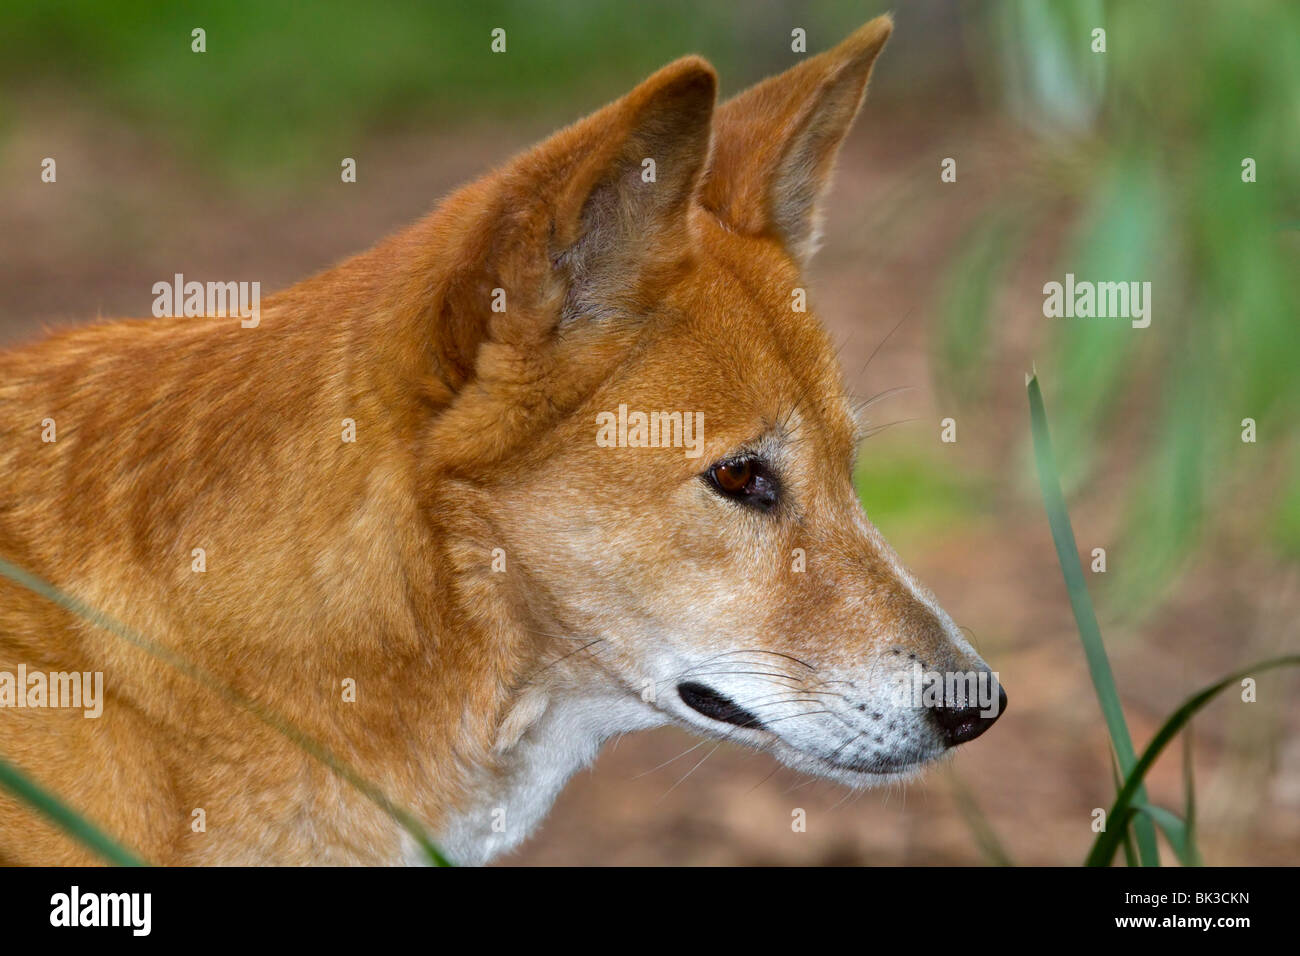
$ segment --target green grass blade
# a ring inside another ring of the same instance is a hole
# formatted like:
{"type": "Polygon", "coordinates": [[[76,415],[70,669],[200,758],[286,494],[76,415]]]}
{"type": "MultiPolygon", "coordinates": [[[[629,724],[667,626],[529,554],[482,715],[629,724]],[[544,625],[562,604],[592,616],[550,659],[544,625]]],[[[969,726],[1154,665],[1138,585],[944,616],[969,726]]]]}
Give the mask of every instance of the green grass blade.
{"type": "Polygon", "coordinates": [[[1190,831],[1185,820],[1181,819],[1174,813],[1162,807],[1140,803],[1134,805],[1133,809],[1151,819],[1164,833],[1177,858],[1183,866],[1195,866],[1195,851],[1191,844],[1190,831]]]}
{"type": "Polygon", "coordinates": [[[0,557],[0,574],[57,605],[139,648],[184,674],[295,743],[298,747],[323,764],[378,806],[413,838],[431,864],[438,866],[452,865],[430,838],[417,818],[394,801],[321,743],[269,708],[226,684],[212,674],[178,653],[132,630],[122,623],[58,588],[48,582],[0,557]]]}
{"type": "MultiPolygon", "coordinates": [[[[1027,385],[1034,453],[1040,485],[1059,561],[1092,680],[1120,768],[1124,775],[1130,775],[1135,765],[1135,752],[1123,713],[1093,606],[1088,594],[1076,544],[1054,462],[1041,390],[1035,375],[1028,378],[1027,385]]],[[[1142,866],[1159,866],[1159,858],[1154,827],[1148,817],[1133,821],[1142,866]]],[[[1113,829],[1116,819],[1108,816],[1108,825],[1113,829]]],[[[1139,791],[1138,798],[1146,803],[1145,791],[1139,791]]]]}
{"type": "Polygon", "coordinates": [[[145,866],[145,862],[110,837],[84,817],[28,777],[4,759],[0,757],[0,785],[47,818],[83,845],[113,864],[121,866],[145,866]]]}
{"type": "Polygon", "coordinates": [[[1184,865],[1191,866],[1199,866],[1203,865],[1196,838],[1196,809],[1194,771],[1193,737],[1191,725],[1188,727],[1183,735],[1183,770],[1185,801],[1183,818],[1186,828],[1186,841],[1188,860],[1184,865]]]}
{"type": "Polygon", "coordinates": [[[1000,866],[1015,866],[1014,862],[1006,851],[987,817],[979,806],[973,795],[955,771],[949,771],[949,776],[955,801],[979,848],[991,865],[1000,866]]]}
{"type": "Polygon", "coordinates": [[[1123,835],[1122,844],[1124,851],[1126,866],[1132,868],[1140,865],[1140,861],[1138,857],[1132,836],[1131,827],[1126,824],[1123,835]]]}
{"type": "MultiPolygon", "coordinates": [[[[1126,866],[1131,868],[1139,865],[1132,837],[1131,828],[1126,824],[1122,842],[1126,866]]],[[[1116,793],[1121,789],[1122,783],[1113,750],[1110,753],[1111,762],[1112,778],[1116,793]]]]}
{"type": "Polygon", "coordinates": [[[1120,821],[1127,821],[1136,811],[1136,804],[1146,804],[1145,798],[1139,796],[1143,779],[1162,751],[1193,715],[1227,687],[1259,672],[1285,666],[1300,666],[1300,655],[1289,655],[1259,662],[1230,675],[1192,695],[1166,720],[1127,776],[1107,817],[1111,824],[1106,831],[1099,834],[1085,863],[1090,866],[1108,866],[1122,839],[1122,827],[1114,825],[1120,821]]]}

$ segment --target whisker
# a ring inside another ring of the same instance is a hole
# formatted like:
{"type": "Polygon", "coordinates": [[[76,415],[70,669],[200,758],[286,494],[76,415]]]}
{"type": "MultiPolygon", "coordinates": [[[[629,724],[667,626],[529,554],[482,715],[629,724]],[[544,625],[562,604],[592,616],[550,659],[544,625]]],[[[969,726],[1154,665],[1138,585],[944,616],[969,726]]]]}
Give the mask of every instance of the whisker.
{"type": "Polygon", "coordinates": [[[681,778],[660,797],[659,800],[664,799],[686,780],[692,774],[720,747],[722,742],[720,740],[714,747],[681,778]]]}
{"type": "Polygon", "coordinates": [[[666,767],[710,742],[706,739],[701,739],[686,750],[652,768],[646,770],[634,775],[632,779],[639,779],[666,767]]]}
{"type": "Polygon", "coordinates": [[[870,354],[860,370],[857,377],[860,379],[865,373],[871,362],[894,334],[902,325],[910,319],[915,312],[915,309],[909,309],[907,313],[897,322],[877,345],[870,354]]]}
{"type": "Polygon", "coordinates": [[[868,428],[859,440],[864,441],[889,428],[898,425],[918,421],[918,418],[913,417],[893,421],[868,428]]]}

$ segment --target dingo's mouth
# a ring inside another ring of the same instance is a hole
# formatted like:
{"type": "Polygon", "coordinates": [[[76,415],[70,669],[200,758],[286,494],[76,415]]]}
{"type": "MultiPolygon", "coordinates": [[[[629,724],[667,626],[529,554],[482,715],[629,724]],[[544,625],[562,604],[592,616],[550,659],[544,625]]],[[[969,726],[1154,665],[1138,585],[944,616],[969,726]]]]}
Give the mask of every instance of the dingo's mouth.
{"type": "Polygon", "coordinates": [[[765,729],[760,719],[724,695],[702,684],[694,682],[685,682],[677,686],[678,693],[684,703],[698,712],[711,719],[749,729],[765,729]]]}
{"type": "MultiPolygon", "coordinates": [[[[761,719],[726,695],[702,683],[688,680],[677,685],[677,695],[691,710],[713,721],[756,732],[753,737],[717,728],[716,735],[767,750],[783,762],[798,770],[857,786],[880,783],[883,779],[907,777],[942,753],[944,748],[917,748],[906,753],[874,754],[846,760],[839,752],[826,753],[800,745],[776,732],[761,719]]],[[[698,731],[704,729],[692,721],[691,726],[698,731]]]]}
{"type": "Polygon", "coordinates": [[[782,739],[773,750],[774,755],[788,766],[800,772],[833,780],[851,787],[862,788],[888,782],[902,781],[912,778],[926,766],[943,755],[942,749],[920,750],[901,755],[862,758],[849,761],[797,749],[782,739]]]}
{"type": "Polygon", "coordinates": [[[980,736],[1005,709],[1007,697],[999,682],[994,684],[997,704],[986,709],[968,703],[966,698],[950,698],[950,703],[927,706],[876,697],[874,706],[864,696],[848,697],[838,691],[808,687],[775,693],[733,682],[723,690],[694,679],[676,684],[677,697],[686,709],[670,708],[679,722],[710,736],[745,744],[767,751],[795,770],[861,787],[907,778],[954,747],[980,736]]]}

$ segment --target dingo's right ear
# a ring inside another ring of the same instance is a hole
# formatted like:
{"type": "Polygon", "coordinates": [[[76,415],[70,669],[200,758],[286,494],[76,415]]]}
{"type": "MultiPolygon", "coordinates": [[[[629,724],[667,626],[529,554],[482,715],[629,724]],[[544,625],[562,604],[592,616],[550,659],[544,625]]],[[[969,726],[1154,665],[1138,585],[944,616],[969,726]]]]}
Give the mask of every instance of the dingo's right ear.
{"type": "Polygon", "coordinates": [[[562,321],[620,312],[640,312],[653,301],[654,278],[680,260],[688,248],[686,213],[708,160],[717,77],[708,63],[697,57],[685,57],[659,70],[628,95],[539,147],[538,155],[558,155],[562,170],[546,170],[544,180],[565,186],[555,198],[553,252],[569,283],[562,321]]]}
{"type": "Polygon", "coordinates": [[[685,57],[661,69],[622,98],[542,142],[491,177],[455,195],[434,218],[433,242],[423,250],[410,291],[437,312],[430,319],[442,380],[453,392],[475,375],[484,342],[499,343],[530,359],[544,353],[556,330],[584,321],[644,313],[657,301],[656,290],[689,254],[687,213],[708,158],[716,83],[714,70],[699,57],[685,57]],[[438,301],[428,303],[433,275],[443,279],[433,290],[438,301]]]}

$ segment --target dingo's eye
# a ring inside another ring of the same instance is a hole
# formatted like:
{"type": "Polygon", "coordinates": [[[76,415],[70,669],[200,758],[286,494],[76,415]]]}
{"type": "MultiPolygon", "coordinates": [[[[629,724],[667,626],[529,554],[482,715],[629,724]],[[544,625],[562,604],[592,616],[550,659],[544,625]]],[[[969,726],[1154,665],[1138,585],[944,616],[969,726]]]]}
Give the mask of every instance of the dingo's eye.
{"type": "Polygon", "coordinates": [[[722,495],[743,504],[766,511],[775,506],[777,498],[777,482],[760,460],[753,458],[739,458],[716,463],[703,476],[713,489],[722,495]]]}

